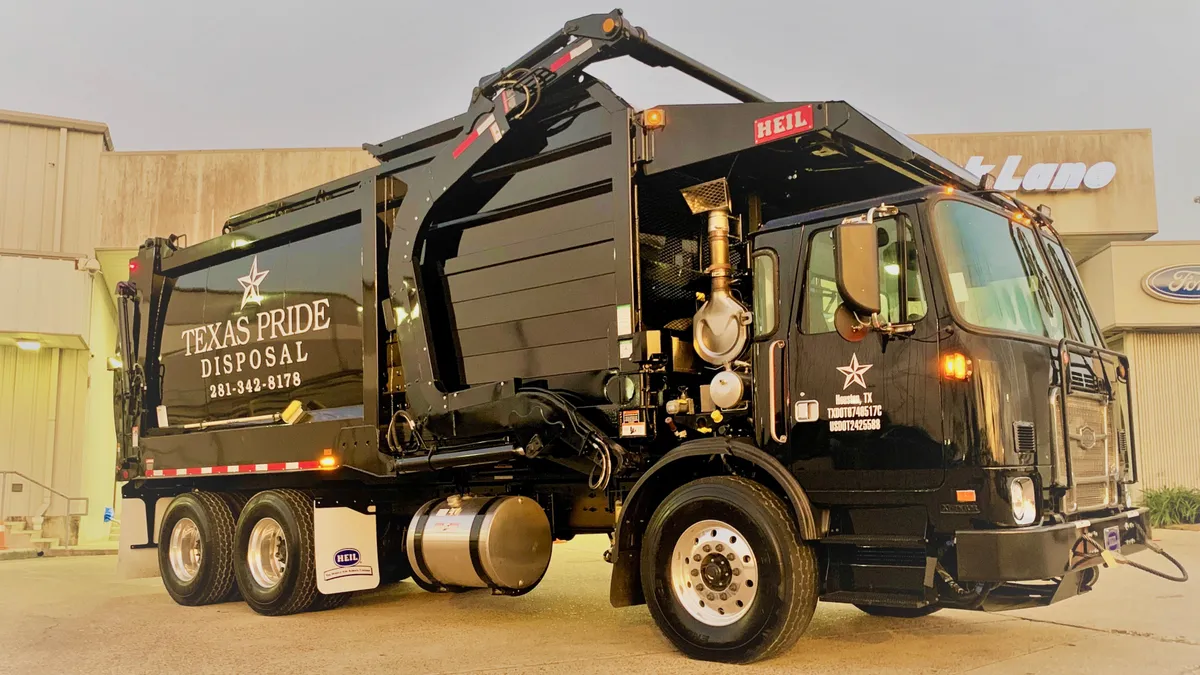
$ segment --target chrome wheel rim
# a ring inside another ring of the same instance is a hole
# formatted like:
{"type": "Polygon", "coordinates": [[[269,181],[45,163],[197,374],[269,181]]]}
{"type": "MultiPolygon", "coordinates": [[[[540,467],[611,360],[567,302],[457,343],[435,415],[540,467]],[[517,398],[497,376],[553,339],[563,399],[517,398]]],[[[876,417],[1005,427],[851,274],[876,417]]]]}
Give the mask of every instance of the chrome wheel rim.
{"type": "Polygon", "coordinates": [[[255,583],[265,589],[272,589],[281,582],[287,566],[287,543],[283,528],[275,519],[267,517],[260,520],[254,525],[250,535],[247,554],[248,568],[255,583]]]}
{"type": "Polygon", "coordinates": [[[183,518],[176,522],[172,529],[169,544],[168,554],[172,573],[181,583],[189,583],[197,576],[202,560],[201,536],[198,527],[194,521],[189,518],[183,518]]]}
{"type": "Polygon", "coordinates": [[[709,626],[725,626],[735,623],[748,612],[757,594],[759,580],[756,556],[743,535],[737,529],[722,521],[709,519],[697,522],[682,532],[673,550],[670,571],[672,587],[676,599],[692,617],[709,626]]]}

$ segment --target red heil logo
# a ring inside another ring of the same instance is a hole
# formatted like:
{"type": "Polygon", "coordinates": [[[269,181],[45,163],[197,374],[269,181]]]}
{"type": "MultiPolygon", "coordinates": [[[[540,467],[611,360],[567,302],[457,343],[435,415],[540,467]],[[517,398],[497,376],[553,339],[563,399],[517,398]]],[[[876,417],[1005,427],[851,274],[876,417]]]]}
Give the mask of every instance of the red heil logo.
{"type": "Polygon", "coordinates": [[[798,134],[812,129],[814,125],[812,111],[812,105],[805,105],[778,114],[762,118],[755,121],[755,145],[798,134]]]}

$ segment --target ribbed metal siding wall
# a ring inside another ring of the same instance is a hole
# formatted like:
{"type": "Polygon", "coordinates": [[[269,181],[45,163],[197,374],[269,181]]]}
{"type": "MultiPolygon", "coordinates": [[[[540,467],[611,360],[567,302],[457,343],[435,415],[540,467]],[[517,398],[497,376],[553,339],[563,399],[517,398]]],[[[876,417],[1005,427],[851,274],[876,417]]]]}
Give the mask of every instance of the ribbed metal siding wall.
{"type": "Polygon", "coordinates": [[[1200,488],[1200,445],[1196,442],[1200,434],[1200,333],[1161,333],[1137,332],[1124,335],[1123,350],[1130,356],[1135,388],[1135,429],[1139,461],[1140,486],[1144,489],[1177,486],[1200,488]]]}
{"type": "MultiPolygon", "coordinates": [[[[87,368],[90,355],[87,350],[64,350],[44,348],[36,352],[26,352],[10,346],[0,346],[0,470],[15,470],[71,496],[77,496],[81,487],[82,469],[78,451],[84,440],[82,435],[88,376],[87,368]]],[[[9,493],[6,498],[7,515],[29,515],[40,506],[43,495],[40,490],[27,485],[22,493],[9,493]]],[[[65,512],[65,503],[55,498],[47,515],[57,515],[65,512]]]]}
{"type": "Polygon", "coordinates": [[[98,235],[99,171],[100,156],[104,150],[104,138],[101,134],[0,122],[0,249],[16,249],[29,251],[92,254],[98,235]]]}

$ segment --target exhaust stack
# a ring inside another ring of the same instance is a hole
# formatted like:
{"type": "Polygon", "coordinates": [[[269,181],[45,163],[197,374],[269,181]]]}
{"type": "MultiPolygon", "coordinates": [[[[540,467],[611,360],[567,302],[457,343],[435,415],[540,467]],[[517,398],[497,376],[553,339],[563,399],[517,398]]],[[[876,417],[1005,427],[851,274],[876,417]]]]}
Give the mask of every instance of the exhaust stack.
{"type": "Polygon", "coordinates": [[[732,270],[729,254],[729,227],[731,203],[727,181],[723,178],[683,189],[681,193],[693,214],[707,213],[710,263],[706,271],[711,275],[711,293],[693,318],[693,339],[695,351],[705,360],[715,365],[727,364],[737,357],[745,347],[748,336],[747,326],[751,323],[751,314],[743,304],[733,297],[730,291],[730,278],[732,270]]]}

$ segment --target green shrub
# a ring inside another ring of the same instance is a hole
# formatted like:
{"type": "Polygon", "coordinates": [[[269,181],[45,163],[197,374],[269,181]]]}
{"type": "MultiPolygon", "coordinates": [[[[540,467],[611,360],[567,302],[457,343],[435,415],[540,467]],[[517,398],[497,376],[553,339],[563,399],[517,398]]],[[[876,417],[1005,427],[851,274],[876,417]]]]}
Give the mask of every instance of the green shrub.
{"type": "Polygon", "coordinates": [[[1165,488],[1145,490],[1143,494],[1143,502],[1149,509],[1150,520],[1153,527],[1159,527],[1182,523],[1196,523],[1200,514],[1200,490],[1180,487],[1165,488]]]}

